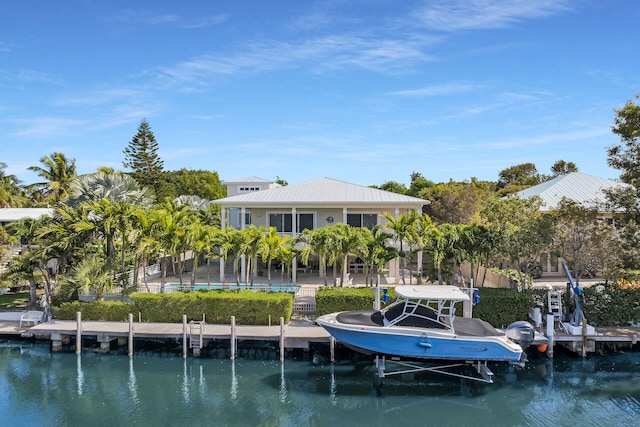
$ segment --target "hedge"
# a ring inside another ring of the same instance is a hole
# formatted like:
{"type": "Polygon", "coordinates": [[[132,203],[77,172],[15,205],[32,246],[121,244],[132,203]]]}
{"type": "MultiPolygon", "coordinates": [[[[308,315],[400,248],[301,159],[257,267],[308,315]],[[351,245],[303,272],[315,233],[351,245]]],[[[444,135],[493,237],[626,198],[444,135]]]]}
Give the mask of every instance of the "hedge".
{"type": "Polygon", "coordinates": [[[182,321],[182,316],[186,315],[188,320],[202,320],[204,313],[207,324],[229,324],[231,316],[235,316],[237,323],[247,325],[268,325],[270,320],[276,323],[281,316],[287,323],[290,319],[293,307],[293,293],[261,293],[248,290],[235,291],[221,290],[220,291],[178,292],[155,294],[142,293],[131,295],[132,303],[116,302],[79,302],[65,303],[53,308],[55,318],[63,320],[74,320],[78,311],[82,312],[82,319],[89,320],[120,321],[127,319],[130,312],[145,322],[161,322],[178,323],[182,321]]]}

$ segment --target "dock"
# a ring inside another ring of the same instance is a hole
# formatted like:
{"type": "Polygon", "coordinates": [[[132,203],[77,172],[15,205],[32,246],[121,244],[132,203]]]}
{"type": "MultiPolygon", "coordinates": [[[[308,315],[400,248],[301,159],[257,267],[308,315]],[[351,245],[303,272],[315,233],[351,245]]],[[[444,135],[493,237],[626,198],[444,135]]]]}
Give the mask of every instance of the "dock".
{"type": "MultiPolygon", "coordinates": [[[[76,320],[57,320],[41,323],[28,327],[20,327],[17,322],[0,322],[0,335],[19,336],[23,338],[32,338],[40,340],[51,340],[51,351],[61,351],[63,344],[82,342],[83,337],[94,337],[100,345],[100,351],[106,352],[110,350],[112,342],[117,340],[118,346],[128,346],[128,355],[133,356],[135,339],[182,340],[183,346],[183,356],[187,358],[187,351],[191,350],[193,356],[199,356],[202,349],[208,345],[210,341],[224,341],[230,343],[231,359],[235,357],[238,341],[266,341],[279,343],[281,360],[288,349],[296,349],[309,350],[312,343],[329,343],[332,355],[335,342],[327,331],[309,321],[296,320],[286,324],[280,319],[280,325],[268,326],[236,325],[233,317],[231,324],[207,324],[203,322],[187,322],[185,316],[182,323],[165,323],[133,322],[131,314],[128,322],[83,321],[79,313],[76,320]]],[[[75,349],[78,354],[82,351],[82,346],[75,345],[75,349]]]]}
{"type": "MultiPolygon", "coordinates": [[[[326,330],[309,320],[294,320],[285,325],[281,318],[279,325],[265,326],[237,325],[232,317],[232,324],[207,324],[203,322],[187,322],[185,317],[182,323],[164,323],[134,322],[131,315],[128,322],[84,321],[79,317],[75,320],[55,320],[30,326],[19,326],[18,322],[4,321],[0,323],[0,335],[51,341],[51,351],[61,351],[64,344],[73,346],[79,355],[83,348],[74,344],[82,341],[83,337],[90,337],[99,343],[99,351],[108,352],[112,347],[112,342],[117,341],[117,347],[128,346],[128,355],[133,356],[135,339],[166,340],[182,342],[183,357],[191,356],[198,357],[202,349],[206,347],[213,341],[226,343],[230,348],[231,354],[227,353],[231,359],[236,358],[238,341],[252,342],[270,342],[279,344],[279,355],[282,360],[287,350],[297,349],[308,352],[313,344],[320,343],[329,345],[332,362],[335,354],[335,341],[326,330]]],[[[537,331],[534,346],[548,342],[545,353],[552,359],[555,346],[559,346],[585,358],[590,353],[600,353],[621,348],[630,348],[638,343],[640,328],[632,327],[594,327],[584,328],[585,334],[569,334],[554,321],[553,332],[548,329],[537,331]]]]}

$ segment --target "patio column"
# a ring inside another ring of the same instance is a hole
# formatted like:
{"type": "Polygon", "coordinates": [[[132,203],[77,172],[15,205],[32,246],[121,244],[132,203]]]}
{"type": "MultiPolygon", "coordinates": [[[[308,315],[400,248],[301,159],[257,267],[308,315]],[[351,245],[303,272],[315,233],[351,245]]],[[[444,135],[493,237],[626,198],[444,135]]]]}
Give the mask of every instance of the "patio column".
{"type": "Polygon", "coordinates": [[[345,224],[347,224],[348,216],[347,218],[348,210],[345,206],[343,209],[343,217],[342,222],[345,224]]]}
{"type": "MultiPolygon", "coordinates": [[[[241,261],[241,273],[240,277],[241,277],[246,281],[247,281],[246,272],[246,256],[242,254],[241,261]]],[[[240,212],[240,230],[244,230],[245,228],[245,222],[246,209],[245,207],[241,207],[240,212]]]]}
{"type": "MultiPolygon", "coordinates": [[[[296,238],[298,234],[297,231],[297,211],[296,207],[291,207],[292,223],[292,238],[296,238]]],[[[297,257],[294,257],[292,261],[292,282],[293,284],[297,283],[297,257]]]]}
{"type": "MultiPolygon", "coordinates": [[[[225,260],[221,257],[220,256],[219,263],[219,273],[220,283],[224,283],[225,273],[225,260]]],[[[225,231],[226,225],[226,208],[222,207],[221,210],[221,230],[225,231]]],[[[218,249],[221,251],[221,248],[218,249]]]]}

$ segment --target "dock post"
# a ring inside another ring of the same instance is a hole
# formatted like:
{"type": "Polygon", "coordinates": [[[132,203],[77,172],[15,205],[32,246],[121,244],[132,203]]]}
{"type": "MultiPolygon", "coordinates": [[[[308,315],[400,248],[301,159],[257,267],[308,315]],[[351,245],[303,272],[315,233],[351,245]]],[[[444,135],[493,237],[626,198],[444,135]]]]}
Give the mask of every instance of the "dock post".
{"type": "Polygon", "coordinates": [[[330,361],[331,363],[335,363],[335,339],[332,335],[330,338],[330,361]]]}
{"type": "Polygon", "coordinates": [[[582,357],[585,358],[587,357],[587,323],[585,319],[583,319],[582,322],[582,357]]]}
{"type": "Polygon", "coordinates": [[[235,360],[236,346],[236,339],[235,316],[231,316],[231,329],[230,340],[231,360],[235,360]]]}
{"type": "Polygon", "coordinates": [[[555,318],[553,314],[547,314],[546,321],[546,333],[548,341],[547,350],[547,355],[549,358],[553,358],[554,346],[554,334],[555,318]]]}
{"type": "Polygon", "coordinates": [[[133,356],[133,314],[130,313],[128,316],[129,327],[128,344],[128,356],[131,357],[133,356]]]}
{"type": "Polygon", "coordinates": [[[284,361],[285,355],[285,344],[284,323],[284,318],[280,316],[280,361],[284,361]]]}
{"type": "Polygon", "coordinates": [[[76,354],[80,354],[81,353],[82,341],[82,314],[79,310],[76,314],[77,329],[76,334],[76,354]]]}
{"type": "Polygon", "coordinates": [[[186,359],[187,357],[187,316],[183,314],[182,318],[183,328],[183,358],[186,359]]]}

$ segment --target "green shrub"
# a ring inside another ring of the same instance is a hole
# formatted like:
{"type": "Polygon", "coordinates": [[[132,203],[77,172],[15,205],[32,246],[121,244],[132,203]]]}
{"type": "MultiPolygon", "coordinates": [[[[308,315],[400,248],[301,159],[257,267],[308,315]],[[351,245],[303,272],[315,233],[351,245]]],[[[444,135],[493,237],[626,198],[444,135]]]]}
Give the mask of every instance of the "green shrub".
{"type": "Polygon", "coordinates": [[[480,303],[473,306],[473,317],[480,318],[488,322],[495,327],[502,328],[516,321],[523,320],[528,320],[528,315],[535,306],[535,302],[533,294],[529,292],[523,293],[508,289],[492,288],[480,288],[480,303]]]}
{"type": "Polygon", "coordinates": [[[54,318],[62,320],[76,320],[76,312],[82,312],[82,320],[109,321],[124,321],[128,319],[128,314],[131,313],[131,305],[123,302],[107,301],[98,301],[82,302],[76,301],[74,302],[66,302],[53,307],[54,318]]]}
{"type": "Polygon", "coordinates": [[[640,320],[640,290],[636,288],[629,289],[623,288],[617,285],[605,285],[601,287],[595,286],[583,289],[584,298],[583,311],[588,323],[595,326],[628,326],[637,324],[640,320]]]}
{"type": "Polygon", "coordinates": [[[157,322],[180,323],[184,314],[188,320],[202,320],[204,314],[207,324],[229,324],[231,316],[235,316],[237,324],[252,325],[268,325],[270,321],[274,324],[282,316],[287,323],[290,319],[293,307],[293,293],[259,293],[248,290],[236,291],[178,292],[159,294],[140,293],[131,296],[132,303],[114,302],[101,302],[97,301],[64,303],[54,308],[54,317],[63,320],[75,320],[77,311],[82,312],[82,319],[87,320],[121,321],[127,319],[129,313],[145,322],[157,322]]]}

